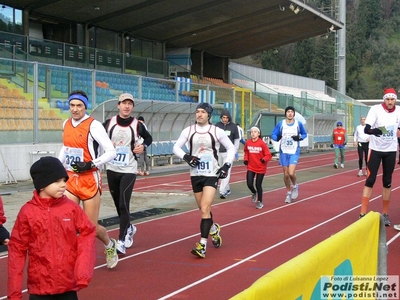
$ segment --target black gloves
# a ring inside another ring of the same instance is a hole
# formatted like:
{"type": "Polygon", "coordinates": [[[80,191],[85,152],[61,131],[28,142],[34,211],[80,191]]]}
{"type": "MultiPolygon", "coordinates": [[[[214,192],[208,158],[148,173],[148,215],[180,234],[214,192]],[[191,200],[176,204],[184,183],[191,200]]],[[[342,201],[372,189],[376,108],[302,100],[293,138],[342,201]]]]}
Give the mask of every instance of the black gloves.
{"type": "Polygon", "coordinates": [[[190,167],[195,167],[200,163],[200,159],[198,157],[189,155],[190,154],[185,154],[183,158],[185,161],[186,162],[187,162],[190,167]]]}
{"type": "Polygon", "coordinates": [[[381,130],[378,128],[373,128],[375,129],[370,129],[368,134],[372,134],[378,137],[382,135],[383,134],[382,130],[381,130]]]}
{"type": "Polygon", "coordinates": [[[300,141],[301,140],[301,136],[299,135],[294,135],[292,136],[291,136],[294,141],[300,141]]]}
{"type": "Polygon", "coordinates": [[[260,159],[261,163],[263,163],[264,165],[265,161],[264,158],[262,158],[260,159]]]}
{"type": "Polygon", "coordinates": [[[378,128],[371,129],[371,125],[367,124],[366,123],[364,130],[365,133],[367,134],[374,135],[378,137],[383,134],[382,130],[381,130],[378,128]]]}
{"type": "Polygon", "coordinates": [[[226,163],[217,171],[216,176],[217,174],[218,178],[222,178],[222,179],[227,177],[229,168],[231,167],[231,165],[227,163],[226,163]]]}
{"type": "Polygon", "coordinates": [[[332,144],[330,144],[330,148],[334,148],[334,145],[332,144]]]}
{"type": "Polygon", "coordinates": [[[92,161],[88,161],[90,162],[72,162],[71,165],[72,170],[76,173],[85,172],[90,170],[94,168],[95,168],[95,166],[92,161]]]}

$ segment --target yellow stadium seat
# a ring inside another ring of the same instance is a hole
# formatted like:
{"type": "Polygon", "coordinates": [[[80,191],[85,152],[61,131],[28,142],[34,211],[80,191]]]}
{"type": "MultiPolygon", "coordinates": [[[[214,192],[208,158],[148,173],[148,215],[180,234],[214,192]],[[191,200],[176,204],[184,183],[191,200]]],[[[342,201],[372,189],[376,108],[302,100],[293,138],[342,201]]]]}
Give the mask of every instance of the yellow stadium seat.
{"type": "Polygon", "coordinates": [[[0,119],[6,119],[6,109],[4,108],[0,108],[0,119]]]}
{"type": "Polygon", "coordinates": [[[8,99],[6,98],[4,98],[0,96],[0,109],[8,107],[8,99]]]}
{"type": "Polygon", "coordinates": [[[28,130],[33,130],[33,123],[31,119],[26,119],[24,120],[23,120],[25,124],[25,126],[27,129],[28,130]]]}
{"type": "Polygon", "coordinates": [[[21,113],[22,111],[22,109],[18,108],[13,108],[12,110],[13,114],[12,112],[12,118],[20,119],[24,118],[21,113]]]}
{"type": "Polygon", "coordinates": [[[10,130],[9,127],[8,123],[6,119],[1,119],[0,122],[0,130],[2,131],[6,131],[10,130]]]}
{"type": "Polygon", "coordinates": [[[12,91],[10,89],[6,88],[4,90],[4,95],[7,97],[11,98],[13,95],[12,96],[12,91]]]}
{"type": "Polygon", "coordinates": [[[57,119],[53,119],[54,130],[62,130],[63,128],[63,120],[59,118],[57,119]]]}
{"type": "Polygon", "coordinates": [[[27,107],[24,102],[26,102],[22,99],[18,99],[14,98],[15,107],[21,108],[25,108],[27,107]]]}
{"type": "Polygon", "coordinates": [[[49,126],[48,125],[47,120],[41,119],[39,121],[39,130],[44,131],[49,130],[49,126]]]}
{"type": "Polygon", "coordinates": [[[18,130],[22,130],[23,131],[27,130],[27,129],[23,120],[22,119],[18,119],[16,122],[16,123],[18,130]]]}
{"type": "Polygon", "coordinates": [[[26,108],[31,108],[32,110],[33,106],[33,101],[26,99],[24,101],[23,99],[23,103],[26,108]]]}
{"type": "Polygon", "coordinates": [[[7,108],[3,111],[5,111],[5,118],[12,118],[13,114],[13,109],[11,108],[7,108]]]}
{"type": "Polygon", "coordinates": [[[51,119],[50,115],[49,117],[49,112],[45,109],[39,109],[39,119],[51,119]]]}
{"type": "Polygon", "coordinates": [[[55,119],[59,118],[56,113],[55,110],[51,109],[49,111],[49,115],[50,119],[55,119]]]}
{"type": "Polygon", "coordinates": [[[22,119],[28,119],[32,117],[29,114],[29,109],[23,108],[21,109],[20,110],[20,115],[22,119]]]}
{"type": "Polygon", "coordinates": [[[16,121],[13,119],[9,119],[8,122],[9,130],[13,130],[14,131],[18,130],[18,127],[16,121]]]}

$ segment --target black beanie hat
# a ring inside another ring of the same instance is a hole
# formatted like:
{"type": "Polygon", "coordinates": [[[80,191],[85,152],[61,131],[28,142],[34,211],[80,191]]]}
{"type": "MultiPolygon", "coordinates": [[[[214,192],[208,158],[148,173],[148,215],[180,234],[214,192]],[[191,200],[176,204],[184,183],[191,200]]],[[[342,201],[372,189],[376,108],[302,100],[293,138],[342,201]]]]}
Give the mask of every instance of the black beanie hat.
{"type": "Polygon", "coordinates": [[[207,103],[201,103],[196,107],[196,111],[198,109],[203,109],[208,113],[208,117],[210,120],[213,110],[213,109],[211,105],[207,103]]]}
{"type": "Polygon", "coordinates": [[[68,180],[69,177],[63,165],[60,160],[54,157],[48,156],[41,158],[32,165],[30,169],[30,174],[32,178],[34,186],[37,191],[57,181],[62,178],[66,178],[68,180]]]}
{"type": "Polygon", "coordinates": [[[294,113],[295,116],[295,111],[294,107],[290,106],[289,106],[285,108],[285,117],[288,110],[292,110],[294,113]]]}

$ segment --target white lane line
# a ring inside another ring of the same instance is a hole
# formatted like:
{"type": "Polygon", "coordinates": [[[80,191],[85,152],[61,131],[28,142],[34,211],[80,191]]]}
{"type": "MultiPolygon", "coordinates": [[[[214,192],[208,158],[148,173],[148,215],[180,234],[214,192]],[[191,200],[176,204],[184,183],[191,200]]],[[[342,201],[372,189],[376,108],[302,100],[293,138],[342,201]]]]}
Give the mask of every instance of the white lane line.
{"type": "MultiPolygon", "coordinates": [[[[348,213],[361,206],[362,205],[358,205],[333,217],[314,226],[299,233],[277,243],[267,248],[245,258],[231,265],[226,267],[203,278],[190,284],[183,287],[169,294],[158,299],[161,300],[167,299],[180,293],[195,286],[208,280],[232,269],[240,265],[253,259],[258,256],[267,252],[296,238],[301,236],[338,218],[348,213]]],[[[239,222],[232,222],[224,226],[228,226],[239,222]]],[[[380,198],[380,196],[376,196],[378,197],[373,198],[370,202],[380,198]]],[[[240,220],[243,221],[251,218],[251,217],[240,220]]],[[[399,187],[392,189],[395,190],[399,188],[399,187]]],[[[396,235],[400,237],[400,233],[396,235]]],[[[314,198],[313,196],[308,199],[314,198]]],[[[325,192],[321,194],[326,194],[325,192]]]]}

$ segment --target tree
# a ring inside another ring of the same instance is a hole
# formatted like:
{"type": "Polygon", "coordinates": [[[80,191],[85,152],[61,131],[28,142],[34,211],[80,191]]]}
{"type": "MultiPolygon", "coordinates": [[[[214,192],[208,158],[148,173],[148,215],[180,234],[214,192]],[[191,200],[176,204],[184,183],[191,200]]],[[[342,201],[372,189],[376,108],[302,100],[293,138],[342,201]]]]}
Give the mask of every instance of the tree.
{"type": "Polygon", "coordinates": [[[278,49],[274,50],[263,51],[260,59],[262,68],[275,71],[283,72],[283,66],[282,62],[280,58],[279,51],[278,49]]]}
{"type": "Polygon", "coordinates": [[[315,39],[315,52],[311,64],[311,69],[308,77],[316,78],[325,81],[327,85],[332,87],[335,85],[334,78],[334,49],[333,38],[329,37],[331,38],[325,39],[315,39]]]}
{"type": "Polygon", "coordinates": [[[290,69],[291,73],[301,76],[309,76],[311,71],[311,64],[313,60],[315,47],[314,39],[306,39],[308,40],[301,41],[295,44],[293,57],[292,57],[290,65],[290,69]]]}
{"type": "MultiPolygon", "coordinates": [[[[398,58],[400,51],[400,0],[346,0],[347,9],[346,24],[346,94],[356,99],[367,99],[380,98],[383,88],[390,86],[400,89],[400,79],[398,72],[400,65],[398,58]]],[[[312,38],[288,45],[280,47],[278,58],[270,53],[261,58],[262,66],[268,69],[272,65],[274,70],[287,72],[292,74],[324,80],[328,86],[335,88],[335,82],[333,78],[334,58],[334,35],[330,35],[327,40],[317,37],[312,38]]],[[[309,3],[325,11],[332,10],[337,0],[310,0],[309,3]]]]}

